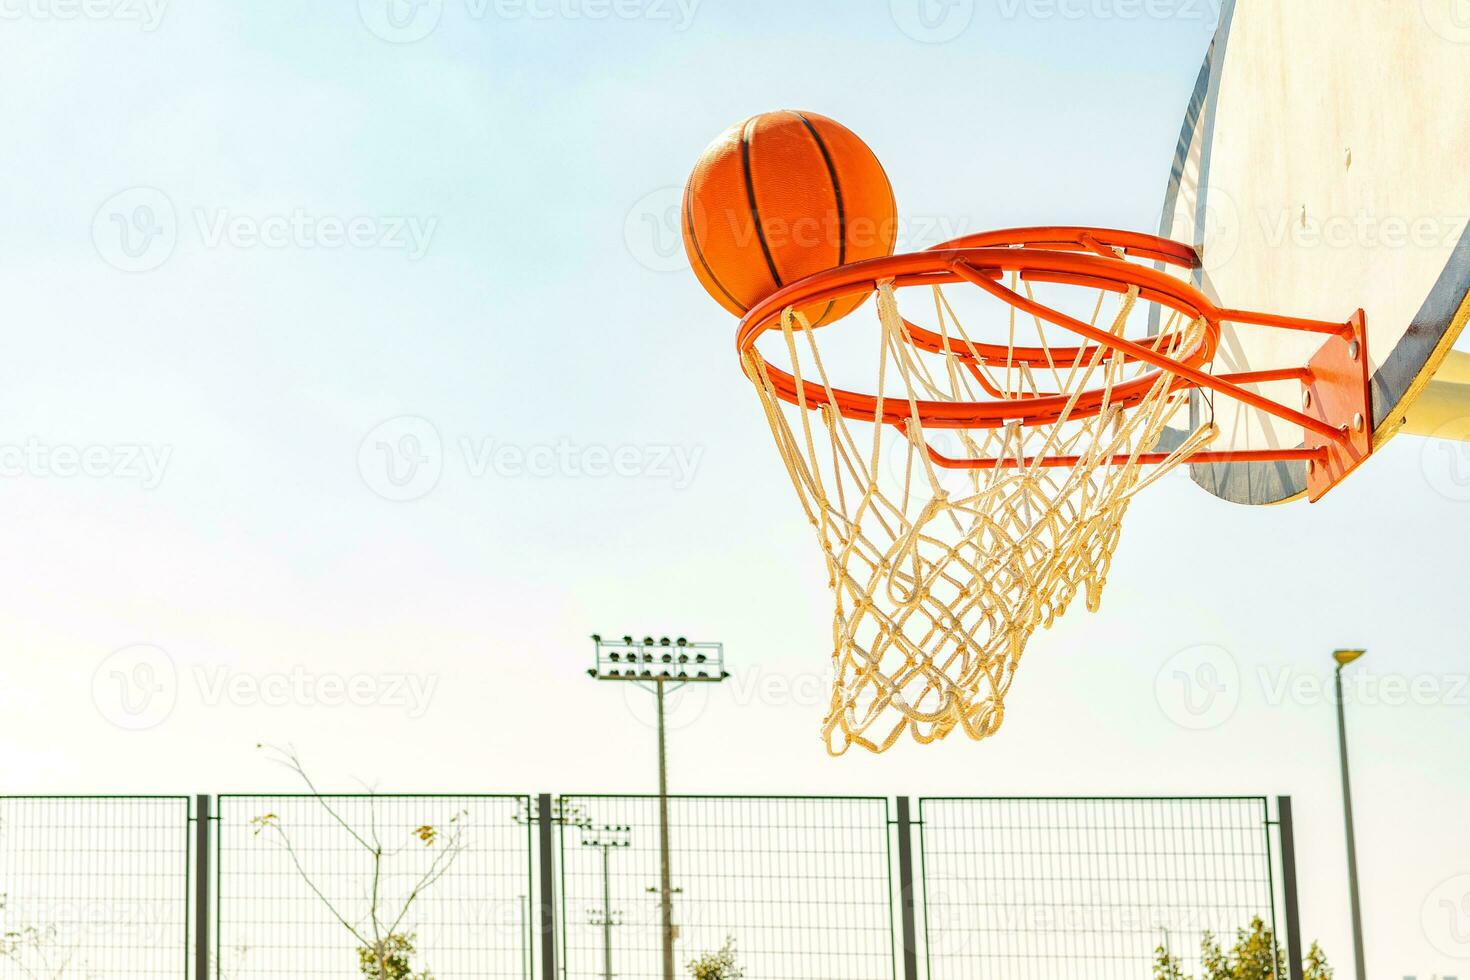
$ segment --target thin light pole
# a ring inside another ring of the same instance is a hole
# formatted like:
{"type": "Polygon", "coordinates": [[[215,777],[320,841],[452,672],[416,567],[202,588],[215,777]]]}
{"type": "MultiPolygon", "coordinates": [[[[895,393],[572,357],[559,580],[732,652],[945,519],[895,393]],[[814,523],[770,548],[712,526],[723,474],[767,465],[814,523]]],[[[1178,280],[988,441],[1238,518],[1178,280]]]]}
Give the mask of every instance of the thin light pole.
{"type": "Polygon", "coordinates": [[[645,637],[639,643],[631,636],[623,636],[620,641],[604,641],[600,635],[593,635],[595,646],[595,666],[587,672],[597,680],[632,682],[655,693],[657,708],[657,743],[658,755],[660,879],[658,888],[661,924],[662,980],[675,980],[673,893],[671,860],[665,695],[690,683],[719,683],[729,676],[724,667],[722,643],[693,643],[682,637],[676,639],[645,637]]]}
{"type": "Polygon", "coordinates": [[[604,949],[604,972],[605,980],[613,980],[612,927],[611,895],[610,886],[610,848],[602,847],[603,896],[603,912],[602,916],[604,949]]]}
{"type": "Polygon", "coordinates": [[[1366,980],[1364,947],[1349,767],[1342,676],[1343,668],[1365,655],[1366,650],[1336,650],[1333,655],[1337,666],[1334,675],[1335,683],[1340,762],[1349,880],[1349,891],[1353,936],[1355,965],[1357,980],[1366,980]]]}
{"type": "Polygon", "coordinates": [[[662,968],[664,980],[674,980],[674,931],[672,905],[671,859],[669,816],[665,714],[665,679],[661,676],[656,682],[658,738],[660,845],[660,896],[662,939],[662,968]]]}
{"type": "Polygon", "coordinates": [[[590,909],[591,924],[602,927],[603,939],[603,970],[604,980],[613,980],[615,975],[613,964],[613,926],[622,924],[619,920],[620,913],[612,909],[610,855],[613,849],[630,847],[630,828],[625,826],[604,826],[594,835],[584,830],[583,846],[599,848],[601,852],[603,895],[601,910],[590,909]]]}

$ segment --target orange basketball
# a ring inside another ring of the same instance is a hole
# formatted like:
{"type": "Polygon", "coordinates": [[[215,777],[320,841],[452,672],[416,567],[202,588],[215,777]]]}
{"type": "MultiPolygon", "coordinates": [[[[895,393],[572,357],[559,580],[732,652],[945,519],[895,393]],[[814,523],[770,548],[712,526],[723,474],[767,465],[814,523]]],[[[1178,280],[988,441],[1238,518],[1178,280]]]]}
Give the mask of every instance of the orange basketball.
{"type": "MultiPolygon", "coordinates": [[[[682,226],[686,250],[694,271],[707,291],[729,311],[739,316],[777,290],[807,276],[848,263],[892,254],[897,230],[896,206],[890,182],[876,156],[855,134],[833,120],[810,112],[781,111],[755,116],[723,132],[702,155],[685,189],[682,226]]],[[[852,312],[866,297],[857,295],[801,309],[813,326],[829,324],[852,312]]]]}

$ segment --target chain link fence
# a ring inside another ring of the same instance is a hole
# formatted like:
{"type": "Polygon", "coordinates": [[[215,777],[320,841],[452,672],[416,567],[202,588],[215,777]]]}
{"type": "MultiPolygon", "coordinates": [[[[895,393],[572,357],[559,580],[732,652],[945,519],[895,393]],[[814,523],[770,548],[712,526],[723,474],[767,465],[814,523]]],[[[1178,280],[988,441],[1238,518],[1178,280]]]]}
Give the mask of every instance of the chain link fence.
{"type": "MultiPolygon", "coordinates": [[[[355,794],[200,797],[0,797],[0,980],[249,980],[253,978],[494,978],[663,980],[661,821],[657,796],[582,795],[561,797],[355,794]]],[[[730,944],[750,980],[1104,980],[1149,977],[1159,947],[1197,973],[1201,936],[1208,931],[1229,943],[1257,917],[1276,935],[1278,904],[1294,944],[1294,880],[1289,801],[1283,797],[1275,820],[1265,798],[1121,799],[920,799],[916,822],[907,801],[876,798],[677,796],[668,799],[669,886],[675,977],[688,977],[688,962],[730,944]]]]}
{"type": "Polygon", "coordinates": [[[159,980],[186,977],[190,962],[189,940],[191,809],[188,797],[0,797],[0,977],[4,980],[159,980]]]}
{"type": "Polygon", "coordinates": [[[1200,940],[1208,933],[1229,944],[1258,917],[1275,932],[1275,897],[1266,799],[922,799],[920,803],[925,920],[930,980],[968,980],[977,976],[1026,980],[1099,980],[1150,977],[1158,948],[1181,960],[1189,977],[1198,973],[1200,940]]]}
{"type": "MultiPolygon", "coordinates": [[[[887,800],[777,797],[680,797],[669,799],[670,861],[677,975],[688,976],[687,963],[732,941],[748,977],[772,980],[826,977],[848,980],[893,980],[895,974],[894,899],[887,800]]],[[[661,977],[660,829],[658,797],[581,796],[562,799],[585,815],[590,827],[562,826],[561,842],[564,948],[567,978],[661,977]]]]}
{"type": "Polygon", "coordinates": [[[531,919],[531,839],[526,796],[417,796],[361,794],[357,795],[221,796],[217,829],[218,877],[217,886],[219,978],[233,980],[318,977],[339,980],[430,974],[434,977],[527,978],[531,919]],[[394,973],[394,963],[402,963],[411,973],[394,973]]]}

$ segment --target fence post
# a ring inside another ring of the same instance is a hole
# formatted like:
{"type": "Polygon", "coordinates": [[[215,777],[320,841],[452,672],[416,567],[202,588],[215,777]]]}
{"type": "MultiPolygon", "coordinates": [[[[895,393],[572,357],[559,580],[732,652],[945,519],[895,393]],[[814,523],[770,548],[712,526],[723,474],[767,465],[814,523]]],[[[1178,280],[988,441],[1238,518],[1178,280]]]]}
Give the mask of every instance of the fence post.
{"type": "Polygon", "coordinates": [[[1277,800],[1280,841],[1283,873],[1283,886],[1286,922],[1288,966],[1291,980],[1303,980],[1303,952],[1301,946],[1292,808],[1291,796],[1279,796],[1277,800]]]}
{"type": "Polygon", "coordinates": [[[915,881],[912,842],[913,823],[910,811],[910,799],[906,797],[897,797],[897,820],[900,898],[902,929],[903,980],[918,980],[917,943],[914,885],[915,881]]]}
{"type": "Polygon", "coordinates": [[[554,862],[553,809],[551,794],[540,794],[537,799],[537,817],[539,840],[540,874],[540,914],[539,919],[542,954],[542,980],[557,980],[555,909],[554,888],[554,862]]]}
{"type": "Polygon", "coordinates": [[[196,798],[195,857],[196,880],[195,885],[195,980],[209,980],[211,963],[210,948],[211,919],[210,912],[212,889],[210,850],[211,796],[199,794],[196,798]]]}

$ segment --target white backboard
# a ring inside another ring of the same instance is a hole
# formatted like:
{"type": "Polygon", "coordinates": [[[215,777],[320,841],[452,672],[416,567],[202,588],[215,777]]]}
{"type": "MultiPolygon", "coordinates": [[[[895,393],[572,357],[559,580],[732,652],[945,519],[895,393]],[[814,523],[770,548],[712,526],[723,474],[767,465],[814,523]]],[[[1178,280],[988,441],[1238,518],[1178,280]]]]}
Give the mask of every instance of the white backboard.
{"type": "MultiPolygon", "coordinates": [[[[1429,380],[1470,313],[1470,25],[1470,0],[1224,0],[1221,22],[1193,94],[1172,171],[1160,233],[1200,247],[1204,266],[1196,283],[1221,306],[1344,322],[1360,307],[1367,312],[1375,437],[1379,444],[1394,434],[1404,410],[1429,380]]],[[[1241,503],[1268,504],[1297,498],[1306,490],[1305,463],[1197,464],[1193,478],[1216,496],[1241,503]]],[[[1216,370],[1240,371],[1304,365],[1323,338],[1249,326],[1226,326],[1216,370]]],[[[1212,412],[1223,433],[1213,450],[1301,446],[1302,430],[1226,399],[1195,396],[1195,420],[1212,412]]],[[[1297,381],[1259,385],[1261,393],[1290,403],[1301,399],[1297,381]]]]}

